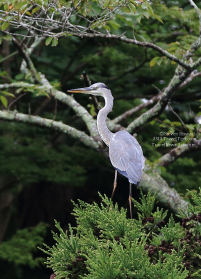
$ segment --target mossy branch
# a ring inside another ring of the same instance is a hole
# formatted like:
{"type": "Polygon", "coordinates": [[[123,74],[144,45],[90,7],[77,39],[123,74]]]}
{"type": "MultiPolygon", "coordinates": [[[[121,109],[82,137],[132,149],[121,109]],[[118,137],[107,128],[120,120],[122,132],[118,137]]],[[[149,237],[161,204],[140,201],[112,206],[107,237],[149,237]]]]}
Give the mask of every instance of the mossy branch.
{"type": "Polygon", "coordinates": [[[89,136],[83,132],[76,129],[61,122],[56,121],[39,117],[40,116],[26,115],[28,114],[19,113],[16,111],[10,112],[12,111],[0,111],[0,119],[11,121],[13,121],[27,123],[36,125],[49,128],[56,130],[58,130],[63,133],[65,133],[72,137],[72,138],[77,139],[85,145],[94,149],[98,149],[99,147],[98,143],[94,141],[92,137],[89,136]]]}
{"type": "Polygon", "coordinates": [[[187,202],[181,198],[181,196],[177,193],[175,189],[170,188],[167,183],[159,174],[159,173],[153,171],[150,174],[143,172],[142,177],[140,184],[143,191],[144,192],[148,192],[149,190],[151,194],[156,194],[157,201],[159,202],[171,210],[175,213],[177,213],[181,210],[185,212],[187,212],[188,208],[188,202],[187,202]]]}
{"type": "Polygon", "coordinates": [[[201,150],[201,140],[192,139],[191,143],[179,146],[171,150],[160,158],[159,161],[158,160],[160,166],[165,166],[165,167],[170,164],[177,160],[179,158],[191,152],[198,151],[196,150],[201,150]]]}

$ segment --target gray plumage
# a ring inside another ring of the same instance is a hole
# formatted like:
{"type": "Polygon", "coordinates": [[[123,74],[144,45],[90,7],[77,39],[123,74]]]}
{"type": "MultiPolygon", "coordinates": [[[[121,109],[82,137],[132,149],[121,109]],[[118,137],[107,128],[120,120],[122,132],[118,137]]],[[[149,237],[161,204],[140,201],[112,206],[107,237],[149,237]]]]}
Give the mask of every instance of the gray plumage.
{"type": "Polygon", "coordinates": [[[144,167],[144,158],[143,153],[141,147],[136,139],[127,132],[125,131],[119,131],[113,135],[110,141],[109,148],[109,155],[112,165],[116,168],[118,172],[127,177],[130,183],[136,184],[138,185],[140,181],[142,174],[142,170],[144,167]]]}

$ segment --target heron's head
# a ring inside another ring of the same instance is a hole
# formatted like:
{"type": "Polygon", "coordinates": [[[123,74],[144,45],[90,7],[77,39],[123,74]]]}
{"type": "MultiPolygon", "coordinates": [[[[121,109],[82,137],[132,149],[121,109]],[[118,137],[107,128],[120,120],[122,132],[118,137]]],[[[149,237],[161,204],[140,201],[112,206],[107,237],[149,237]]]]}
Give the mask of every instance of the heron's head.
{"type": "Polygon", "coordinates": [[[98,82],[99,83],[95,83],[88,87],[75,89],[68,90],[68,92],[73,93],[79,93],[90,94],[96,96],[103,96],[103,97],[108,94],[111,94],[110,88],[109,90],[108,88],[104,83],[98,82]]]}

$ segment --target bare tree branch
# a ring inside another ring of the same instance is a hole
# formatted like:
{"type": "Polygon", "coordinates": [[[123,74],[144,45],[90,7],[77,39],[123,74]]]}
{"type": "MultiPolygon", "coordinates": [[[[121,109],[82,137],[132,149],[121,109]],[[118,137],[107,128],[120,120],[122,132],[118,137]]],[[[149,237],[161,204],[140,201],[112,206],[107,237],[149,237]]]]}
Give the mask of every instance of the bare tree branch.
{"type": "Polygon", "coordinates": [[[44,127],[50,128],[61,131],[62,133],[66,133],[73,138],[78,140],[87,146],[92,148],[94,149],[98,149],[99,145],[94,139],[83,132],[76,129],[61,122],[56,121],[39,117],[39,116],[28,115],[21,113],[16,112],[18,111],[0,111],[0,119],[11,121],[22,122],[36,125],[44,127]]]}
{"type": "Polygon", "coordinates": [[[170,164],[177,160],[179,158],[191,152],[198,151],[196,150],[201,150],[201,140],[198,140],[194,139],[188,144],[182,144],[181,142],[181,145],[169,151],[169,153],[167,153],[158,160],[158,164],[161,166],[165,166],[165,167],[170,164]]]}
{"type": "Polygon", "coordinates": [[[16,88],[29,88],[44,89],[45,91],[46,87],[42,85],[40,85],[42,86],[29,83],[23,82],[19,81],[21,82],[15,82],[7,84],[6,83],[4,84],[0,84],[0,89],[16,88]]]}
{"type": "Polygon", "coordinates": [[[140,46],[147,48],[151,48],[157,51],[171,60],[175,62],[179,65],[186,69],[190,69],[191,67],[189,64],[173,55],[168,52],[167,51],[152,43],[139,41],[135,39],[131,39],[127,38],[124,36],[110,35],[112,34],[106,35],[108,34],[88,34],[80,35],[82,34],[76,36],[83,37],[95,38],[94,37],[106,38],[110,40],[119,40],[123,42],[132,44],[140,46]]]}
{"type": "Polygon", "coordinates": [[[158,101],[162,95],[162,93],[159,93],[159,94],[155,96],[151,99],[145,103],[139,105],[127,111],[121,115],[118,116],[114,119],[110,121],[116,124],[127,118],[133,114],[141,110],[158,101]]]}
{"type": "Polygon", "coordinates": [[[8,109],[9,111],[10,109],[10,107],[21,98],[28,93],[26,92],[22,94],[15,99],[9,104],[8,109]]]}
{"type": "Polygon", "coordinates": [[[16,51],[8,55],[0,60],[0,63],[2,63],[7,60],[9,59],[9,60],[14,56],[20,52],[16,51]]]}
{"type": "Polygon", "coordinates": [[[168,107],[179,120],[184,128],[188,130],[188,129],[181,118],[180,117],[173,109],[168,103],[168,107]]]}
{"type": "Polygon", "coordinates": [[[181,88],[185,86],[189,83],[195,78],[199,76],[201,76],[201,72],[197,72],[197,73],[193,71],[190,75],[179,87],[180,88],[181,88]]]}
{"type": "Polygon", "coordinates": [[[185,70],[178,66],[175,71],[175,73],[172,79],[169,84],[164,90],[159,99],[159,100],[156,105],[136,119],[131,123],[129,125],[126,130],[131,133],[138,127],[141,126],[147,122],[150,121],[162,113],[165,108],[175,92],[186,78],[190,75],[191,71],[192,70],[185,70]]]}
{"type": "Polygon", "coordinates": [[[31,60],[27,54],[23,49],[23,45],[21,45],[18,41],[18,40],[13,37],[13,39],[12,37],[13,42],[17,48],[19,52],[22,56],[26,62],[31,72],[35,82],[39,82],[37,75],[37,73],[33,64],[31,60]]]}
{"type": "Polygon", "coordinates": [[[200,23],[200,37],[201,35],[201,11],[200,10],[194,2],[193,0],[189,0],[189,1],[191,5],[192,7],[193,5],[193,7],[196,11],[198,15],[200,23]]]}

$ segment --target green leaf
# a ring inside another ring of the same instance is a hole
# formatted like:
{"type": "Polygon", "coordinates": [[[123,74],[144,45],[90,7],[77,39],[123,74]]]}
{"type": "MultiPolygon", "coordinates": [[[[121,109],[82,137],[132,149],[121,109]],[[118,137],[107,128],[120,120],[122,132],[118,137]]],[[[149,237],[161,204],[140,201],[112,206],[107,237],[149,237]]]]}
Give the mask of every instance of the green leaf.
{"type": "Polygon", "coordinates": [[[148,5],[143,3],[142,3],[141,7],[142,9],[146,9],[147,10],[148,9],[148,5]]]}
{"type": "Polygon", "coordinates": [[[58,43],[58,38],[53,38],[52,42],[52,46],[56,46],[58,43]]]}
{"type": "Polygon", "coordinates": [[[25,3],[24,5],[22,1],[22,5],[23,4],[20,8],[20,11],[24,11],[25,9],[28,5],[28,3],[25,3]]]}
{"type": "Polygon", "coordinates": [[[143,12],[142,15],[146,17],[148,19],[149,19],[150,13],[147,11],[143,12]]]}
{"type": "Polygon", "coordinates": [[[7,99],[3,96],[0,96],[0,99],[3,105],[7,108],[8,104],[8,103],[7,99]]]}
{"type": "Polygon", "coordinates": [[[45,45],[48,46],[52,41],[53,37],[48,37],[45,42],[45,45]]]}
{"type": "Polygon", "coordinates": [[[1,93],[3,93],[5,95],[10,96],[15,98],[14,94],[11,93],[6,91],[1,91],[1,93]]]}
{"type": "Polygon", "coordinates": [[[163,61],[164,60],[163,57],[159,57],[161,58],[157,60],[156,63],[156,64],[160,66],[160,65],[163,61]]]}
{"type": "Polygon", "coordinates": [[[119,26],[120,26],[116,21],[112,20],[108,21],[108,22],[111,26],[113,28],[116,30],[118,30],[119,26]]]}
{"type": "Polygon", "coordinates": [[[22,73],[21,73],[15,76],[16,81],[17,80],[22,80],[24,78],[24,74],[22,73]]]}
{"type": "Polygon", "coordinates": [[[96,116],[96,114],[95,110],[94,105],[91,105],[90,108],[90,113],[92,116],[96,116]]]}
{"type": "Polygon", "coordinates": [[[150,11],[151,15],[155,15],[154,14],[153,10],[150,4],[148,4],[148,8],[150,11]]]}
{"type": "Polygon", "coordinates": [[[176,47],[172,47],[167,50],[168,52],[172,52],[176,50],[178,48],[176,47]]]}
{"type": "Polygon", "coordinates": [[[4,22],[1,27],[2,32],[3,31],[9,27],[10,23],[8,22],[4,22]]]}
{"type": "Polygon", "coordinates": [[[111,28],[107,25],[106,25],[104,26],[103,27],[103,28],[109,31],[110,31],[111,28]]]}
{"type": "Polygon", "coordinates": [[[71,7],[71,3],[73,2],[69,1],[66,3],[62,5],[65,5],[66,8],[70,8],[71,7]]]}
{"type": "Polygon", "coordinates": [[[133,11],[134,15],[136,12],[136,8],[134,4],[130,3],[129,6],[129,7],[132,13],[133,11]]]}
{"type": "Polygon", "coordinates": [[[105,0],[104,3],[104,7],[105,9],[108,5],[109,7],[110,1],[111,0],[105,0]]]}
{"type": "Polygon", "coordinates": [[[150,125],[154,125],[156,121],[155,120],[151,120],[153,121],[150,121],[150,125]]]}
{"type": "Polygon", "coordinates": [[[157,15],[155,14],[152,16],[155,18],[162,23],[163,23],[162,19],[157,15]]]}
{"type": "Polygon", "coordinates": [[[163,122],[167,124],[171,124],[171,121],[169,119],[165,119],[163,122]]]}
{"type": "Polygon", "coordinates": [[[161,59],[159,58],[161,57],[154,57],[150,62],[150,67],[152,67],[156,64],[157,60],[161,59]]]}
{"type": "Polygon", "coordinates": [[[32,14],[36,13],[36,12],[41,8],[37,7],[32,10],[32,14]]]}
{"type": "Polygon", "coordinates": [[[189,50],[191,48],[190,44],[186,44],[182,47],[186,50],[189,50]]]}
{"type": "Polygon", "coordinates": [[[30,16],[33,15],[28,11],[26,11],[26,14],[30,16]]]}
{"type": "Polygon", "coordinates": [[[4,4],[4,10],[7,11],[9,7],[8,4],[4,4]]]}
{"type": "Polygon", "coordinates": [[[167,45],[171,46],[180,45],[180,43],[176,41],[177,42],[173,42],[167,45]]]}
{"type": "Polygon", "coordinates": [[[24,90],[24,88],[19,88],[16,90],[16,94],[17,94],[24,90]]]}
{"type": "Polygon", "coordinates": [[[142,15],[138,15],[137,17],[136,15],[136,20],[139,24],[142,18],[142,15]]]}

